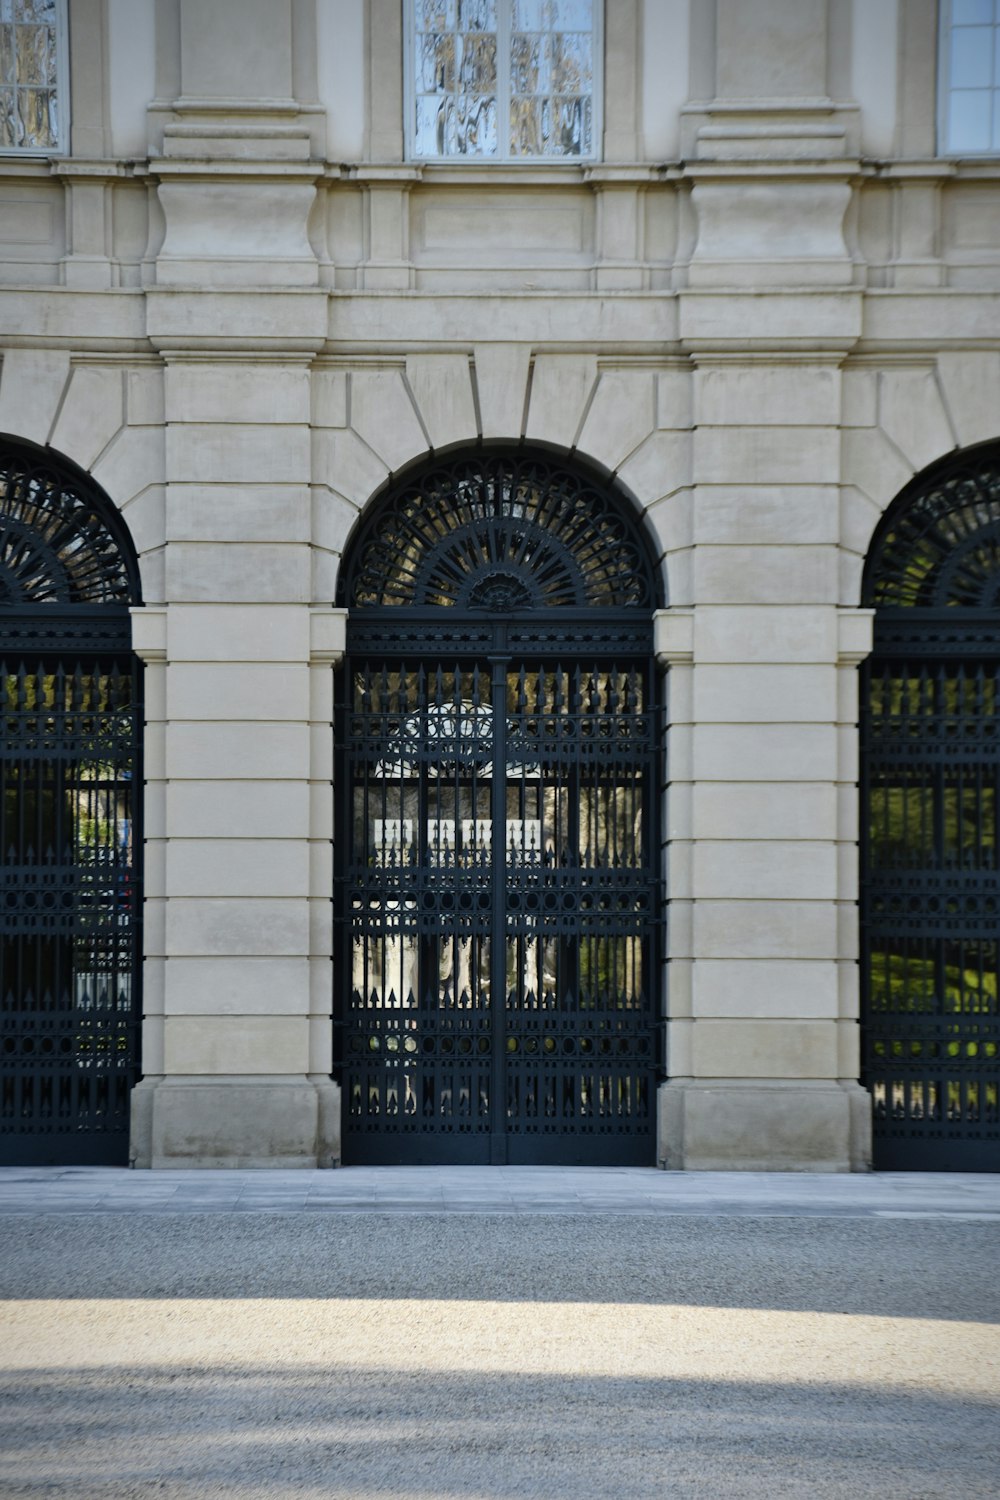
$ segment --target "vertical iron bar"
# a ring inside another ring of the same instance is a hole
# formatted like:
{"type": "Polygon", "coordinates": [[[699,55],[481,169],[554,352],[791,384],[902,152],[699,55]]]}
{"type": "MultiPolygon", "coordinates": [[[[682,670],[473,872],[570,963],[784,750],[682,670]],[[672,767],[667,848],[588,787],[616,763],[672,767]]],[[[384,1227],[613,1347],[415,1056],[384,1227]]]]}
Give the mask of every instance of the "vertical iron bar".
{"type": "Polygon", "coordinates": [[[492,740],[493,770],[491,796],[492,846],[491,961],[491,1031],[492,1063],[490,1153],[491,1164],[505,1164],[507,1160],[506,1034],[508,1023],[508,1001],[506,977],[507,943],[506,905],[506,749],[507,743],[506,678],[508,661],[505,626],[497,624],[494,634],[494,651],[490,656],[492,696],[492,740]]]}

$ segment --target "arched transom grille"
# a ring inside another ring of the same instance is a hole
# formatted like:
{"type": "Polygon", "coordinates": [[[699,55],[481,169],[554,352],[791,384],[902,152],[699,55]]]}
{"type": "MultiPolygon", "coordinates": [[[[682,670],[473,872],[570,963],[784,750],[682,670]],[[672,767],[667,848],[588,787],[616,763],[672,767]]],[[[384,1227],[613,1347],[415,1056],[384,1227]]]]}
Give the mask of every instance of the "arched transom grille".
{"type": "Polygon", "coordinates": [[[877,539],[868,568],[867,602],[876,606],[928,608],[956,607],[994,610],[1000,608],[1000,459],[995,453],[987,457],[969,458],[908,500],[877,539]]]}
{"type": "Polygon", "coordinates": [[[0,606],[29,608],[51,605],[128,605],[138,597],[124,554],[88,487],[43,452],[8,446],[0,448],[0,606]]]}
{"type": "Polygon", "coordinates": [[[637,530],[611,495],[591,479],[557,462],[518,453],[485,454],[434,463],[404,483],[384,501],[353,553],[346,581],[346,602],[351,606],[444,606],[492,611],[530,610],[551,607],[653,607],[655,591],[647,551],[637,530]]]}

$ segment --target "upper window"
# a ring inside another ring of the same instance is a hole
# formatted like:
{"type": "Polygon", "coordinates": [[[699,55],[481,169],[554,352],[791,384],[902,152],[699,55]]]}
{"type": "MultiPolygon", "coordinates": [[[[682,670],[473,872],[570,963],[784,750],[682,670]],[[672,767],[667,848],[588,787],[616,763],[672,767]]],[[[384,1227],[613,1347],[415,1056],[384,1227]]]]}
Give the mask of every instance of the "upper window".
{"type": "Polygon", "coordinates": [[[0,151],[48,154],[64,150],[66,101],[66,29],[65,0],[0,0],[0,151]]]}
{"type": "Polygon", "coordinates": [[[410,0],[408,7],[408,144],[411,155],[419,159],[518,161],[529,159],[592,159],[599,136],[597,78],[599,4],[594,0],[410,0]]]}
{"type": "Polygon", "coordinates": [[[948,0],[942,7],[942,77],[941,148],[945,153],[956,154],[1000,153],[1000,0],[948,0]]]}

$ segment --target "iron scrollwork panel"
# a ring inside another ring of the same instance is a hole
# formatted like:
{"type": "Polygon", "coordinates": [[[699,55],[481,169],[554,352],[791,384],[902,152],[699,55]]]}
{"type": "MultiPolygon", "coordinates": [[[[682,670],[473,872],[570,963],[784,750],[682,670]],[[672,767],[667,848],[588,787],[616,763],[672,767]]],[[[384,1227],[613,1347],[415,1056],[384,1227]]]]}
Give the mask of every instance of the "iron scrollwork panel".
{"type": "Polygon", "coordinates": [[[139,844],[136,807],[139,708],[136,675],[130,662],[46,658],[27,661],[13,657],[0,663],[0,855],[0,1046],[3,1054],[0,1131],[6,1154],[43,1160],[51,1149],[62,1160],[125,1160],[130,1092],[138,1076],[139,844]]]}
{"type": "Polygon", "coordinates": [[[863,730],[865,815],[862,897],[863,960],[865,989],[864,1076],[873,1094],[877,1160],[884,1164],[996,1166],[1000,1147],[1000,1013],[998,1007],[1000,908],[1000,665],[994,660],[876,659],[865,669],[863,730]]]}

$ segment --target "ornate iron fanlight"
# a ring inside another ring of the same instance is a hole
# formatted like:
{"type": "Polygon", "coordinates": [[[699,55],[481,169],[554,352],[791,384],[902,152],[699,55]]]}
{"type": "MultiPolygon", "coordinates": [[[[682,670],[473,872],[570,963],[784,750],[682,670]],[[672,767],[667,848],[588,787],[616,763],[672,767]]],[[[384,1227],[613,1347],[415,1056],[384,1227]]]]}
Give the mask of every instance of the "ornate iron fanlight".
{"type": "Polygon", "coordinates": [[[95,488],[48,453],[25,444],[0,446],[0,607],[30,609],[37,606],[94,605],[128,605],[138,600],[138,580],[95,488]]]}
{"type": "Polygon", "coordinates": [[[866,602],[877,606],[923,608],[954,607],[991,610],[1000,608],[1000,459],[995,453],[965,458],[936,479],[906,492],[876,539],[868,564],[866,602]]]}
{"type": "Polygon", "coordinates": [[[436,459],[388,493],[352,550],[345,581],[345,601],[352,607],[409,606],[449,606],[460,610],[502,613],[547,608],[654,607],[656,590],[648,550],[637,526],[604,487],[580,470],[553,459],[516,450],[493,452],[487,450],[449,460],[436,459]]]}

